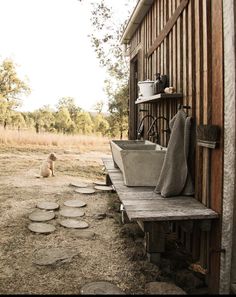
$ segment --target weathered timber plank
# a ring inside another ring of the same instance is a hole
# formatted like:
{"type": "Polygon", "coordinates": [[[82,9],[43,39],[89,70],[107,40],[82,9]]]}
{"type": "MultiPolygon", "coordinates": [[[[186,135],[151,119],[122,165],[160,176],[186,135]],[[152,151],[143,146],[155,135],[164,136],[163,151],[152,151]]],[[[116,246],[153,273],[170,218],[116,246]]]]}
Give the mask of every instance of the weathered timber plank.
{"type": "Polygon", "coordinates": [[[195,210],[195,213],[191,212],[187,213],[182,210],[176,211],[175,209],[175,213],[169,213],[166,211],[155,210],[149,211],[151,210],[145,211],[127,211],[127,214],[131,222],[132,221],[140,220],[147,221],[168,221],[189,220],[194,220],[211,219],[215,219],[219,216],[214,212],[213,211],[210,215],[207,209],[201,209],[199,210],[195,210]]]}
{"type": "Polygon", "coordinates": [[[128,187],[123,184],[123,177],[121,171],[114,172],[112,168],[110,159],[103,159],[104,164],[120,199],[130,220],[153,221],[187,220],[202,219],[213,219],[218,217],[218,214],[214,211],[206,207],[194,198],[185,196],[180,196],[169,198],[164,198],[154,192],[154,187],[128,187]],[[107,165],[110,166],[108,170],[107,165]]]}
{"type": "Polygon", "coordinates": [[[154,200],[159,198],[153,198],[153,196],[149,195],[149,193],[148,192],[141,194],[143,195],[139,195],[132,193],[130,196],[130,193],[120,192],[119,193],[120,200],[121,200],[126,203],[128,201],[138,200],[136,199],[139,198],[138,201],[139,204],[140,200],[144,200],[142,199],[149,200],[154,200]]]}
{"type": "Polygon", "coordinates": [[[172,217],[171,216],[176,214],[176,212],[181,213],[183,213],[183,215],[189,215],[189,214],[194,216],[196,212],[203,211],[205,212],[203,213],[207,213],[211,216],[216,217],[215,212],[200,206],[198,203],[189,203],[189,200],[187,205],[186,206],[186,202],[180,201],[174,202],[174,203],[168,200],[169,201],[163,201],[166,203],[162,203],[164,202],[160,200],[156,201],[150,200],[145,203],[139,203],[135,205],[127,205],[125,202],[124,204],[126,211],[156,211],[164,212],[169,215],[168,216],[172,217]],[[194,209],[192,208],[195,207],[194,209]]]}
{"type": "Polygon", "coordinates": [[[185,198],[174,198],[176,199],[168,198],[146,199],[127,199],[126,201],[126,205],[128,206],[132,206],[136,207],[138,205],[146,206],[144,205],[157,206],[158,208],[165,207],[167,205],[171,207],[172,206],[175,208],[178,203],[178,205],[177,207],[181,206],[180,207],[184,206],[185,209],[190,209],[194,207],[205,209],[204,205],[202,205],[200,202],[200,206],[198,202],[196,202],[196,199],[188,197],[183,197],[185,198]]]}
{"type": "Polygon", "coordinates": [[[140,202],[136,204],[130,204],[130,200],[128,203],[124,202],[124,205],[127,212],[139,211],[144,212],[142,211],[158,212],[158,215],[165,212],[166,217],[170,218],[175,217],[178,213],[179,221],[181,216],[185,217],[186,216],[195,217],[195,215],[199,216],[199,213],[204,215],[207,219],[207,215],[211,218],[216,218],[217,214],[212,210],[205,207],[200,203],[199,203],[194,199],[187,199],[184,201],[179,201],[176,199],[172,201],[169,199],[159,199],[155,201],[153,200],[146,200],[145,203],[140,202]]]}
{"type": "MultiPolygon", "coordinates": [[[[212,20],[212,62],[212,96],[214,104],[212,104],[212,120],[211,124],[215,125],[224,126],[224,65],[223,54],[224,50],[223,39],[223,2],[220,0],[215,0],[211,2],[212,7],[211,12],[212,16],[211,20],[212,20]]],[[[223,146],[224,136],[222,132],[219,149],[215,150],[212,150],[211,159],[211,179],[210,204],[211,208],[220,213],[222,213],[222,198],[223,180],[224,148],[223,146]]],[[[210,294],[219,294],[220,266],[220,259],[222,255],[219,253],[210,253],[210,260],[209,291],[210,294]]],[[[220,249],[221,245],[221,221],[213,223],[210,239],[210,246],[213,246],[215,250],[220,249]]]]}
{"type": "Polygon", "coordinates": [[[115,187],[121,192],[130,193],[134,194],[133,193],[137,194],[137,193],[142,195],[142,193],[147,194],[145,193],[149,192],[153,193],[153,197],[155,197],[156,194],[152,191],[154,191],[154,187],[151,188],[151,190],[148,186],[147,188],[143,187],[128,187],[124,185],[116,185],[115,183],[115,187]]]}
{"type": "MultiPolygon", "coordinates": [[[[152,46],[148,49],[147,53],[147,57],[149,57],[159,46],[162,43],[165,38],[169,33],[175,24],[177,20],[187,5],[189,1],[190,0],[182,0],[181,4],[179,6],[176,10],[173,15],[168,21],[163,29],[160,33],[157,38],[154,42],[152,46]]],[[[161,16],[163,15],[162,13],[161,16]]]]}

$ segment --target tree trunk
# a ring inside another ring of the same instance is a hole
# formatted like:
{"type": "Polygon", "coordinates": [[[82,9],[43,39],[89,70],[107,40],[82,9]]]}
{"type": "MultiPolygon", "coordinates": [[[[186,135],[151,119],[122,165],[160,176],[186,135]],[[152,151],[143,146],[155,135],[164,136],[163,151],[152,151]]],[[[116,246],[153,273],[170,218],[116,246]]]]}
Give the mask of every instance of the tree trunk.
{"type": "Polygon", "coordinates": [[[35,125],[36,133],[39,133],[39,124],[37,122],[35,125]]]}

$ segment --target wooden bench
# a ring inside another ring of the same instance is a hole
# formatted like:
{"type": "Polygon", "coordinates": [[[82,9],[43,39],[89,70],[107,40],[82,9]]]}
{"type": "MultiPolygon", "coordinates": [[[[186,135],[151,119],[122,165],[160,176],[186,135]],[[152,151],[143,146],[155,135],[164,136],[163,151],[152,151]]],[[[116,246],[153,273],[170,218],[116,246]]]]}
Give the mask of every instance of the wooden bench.
{"type": "Polygon", "coordinates": [[[146,243],[146,250],[149,260],[154,263],[158,263],[160,260],[161,253],[164,252],[165,246],[165,232],[168,222],[181,222],[186,229],[191,229],[193,225],[193,222],[197,220],[201,224],[203,229],[210,232],[211,220],[220,217],[216,212],[208,208],[194,198],[186,196],[179,196],[168,198],[164,198],[154,192],[154,187],[129,187],[124,185],[122,172],[117,168],[115,168],[112,158],[102,158],[107,172],[107,184],[112,183],[116,191],[130,221],[136,221],[145,233],[146,243]]]}

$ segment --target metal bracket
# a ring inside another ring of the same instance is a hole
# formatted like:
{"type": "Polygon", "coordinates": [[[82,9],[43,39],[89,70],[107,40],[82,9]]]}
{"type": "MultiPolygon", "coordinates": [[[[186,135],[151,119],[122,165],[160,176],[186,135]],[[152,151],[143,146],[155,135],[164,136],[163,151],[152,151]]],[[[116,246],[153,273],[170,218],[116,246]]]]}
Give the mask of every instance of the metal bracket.
{"type": "Polygon", "coordinates": [[[224,249],[212,249],[214,248],[210,249],[210,253],[221,253],[225,254],[226,253],[226,249],[222,248],[224,249]]]}
{"type": "Polygon", "coordinates": [[[190,106],[178,104],[177,109],[179,110],[183,108],[184,109],[191,109],[191,107],[190,106]]]}

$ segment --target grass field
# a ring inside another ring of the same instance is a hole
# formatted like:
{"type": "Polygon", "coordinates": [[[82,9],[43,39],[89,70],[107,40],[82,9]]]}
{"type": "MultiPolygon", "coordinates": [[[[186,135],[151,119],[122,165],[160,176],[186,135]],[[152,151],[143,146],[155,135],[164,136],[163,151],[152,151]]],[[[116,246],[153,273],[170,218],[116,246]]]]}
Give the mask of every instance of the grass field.
{"type": "Polygon", "coordinates": [[[32,148],[40,146],[41,147],[60,148],[64,148],[68,149],[73,148],[79,148],[80,151],[88,151],[94,148],[95,149],[101,151],[107,151],[109,148],[109,138],[100,136],[92,135],[71,135],[48,133],[36,133],[33,131],[27,131],[23,130],[21,131],[4,129],[0,127],[0,145],[8,147],[25,147],[32,148]]]}

